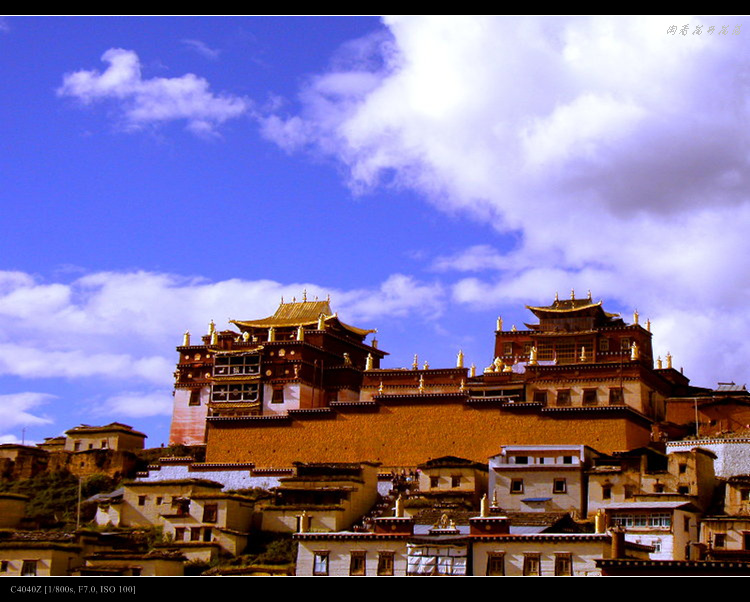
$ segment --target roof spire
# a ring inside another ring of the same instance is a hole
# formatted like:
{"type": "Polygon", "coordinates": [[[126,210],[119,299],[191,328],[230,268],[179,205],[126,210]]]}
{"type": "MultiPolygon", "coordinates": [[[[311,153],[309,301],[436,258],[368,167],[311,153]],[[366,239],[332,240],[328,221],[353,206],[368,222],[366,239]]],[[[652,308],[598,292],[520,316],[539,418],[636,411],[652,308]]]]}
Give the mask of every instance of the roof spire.
{"type": "Polygon", "coordinates": [[[284,298],[282,294],[281,298],[281,302],[279,303],[284,304],[284,298]]]}
{"type": "Polygon", "coordinates": [[[571,288],[571,300],[575,300],[575,293],[573,288],[571,288]]]}
{"type": "Polygon", "coordinates": [[[456,366],[458,368],[463,368],[464,366],[464,355],[462,350],[459,350],[457,357],[457,361],[456,366]]]}
{"type": "Polygon", "coordinates": [[[637,325],[639,324],[639,314],[637,308],[636,308],[633,314],[633,316],[634,324],[637,325]]]}
{"type": "Polygon", "coordinates": [[[591,301],[592,299],[592,295],[590,289],[588,291],[588,300],[591,301]]]}
{"type": "Polygon", "coordinates": [[[412,367],[414,370],[418,370],[419,369],[418,362],[418,354],[416,354],[415,353],[413,362],[412,367]]]}
{"type": "Polygon", "coordinates": [[[302,301],[305,302],[307,301],[307,296],[306,289],[303,289],[303,292],[302,301]]]}
{"type": "Polygon", "coordinates": [[[555,295],[555,302],[558,302],[559,300],[558,292],[556,290],[555,295]]]}

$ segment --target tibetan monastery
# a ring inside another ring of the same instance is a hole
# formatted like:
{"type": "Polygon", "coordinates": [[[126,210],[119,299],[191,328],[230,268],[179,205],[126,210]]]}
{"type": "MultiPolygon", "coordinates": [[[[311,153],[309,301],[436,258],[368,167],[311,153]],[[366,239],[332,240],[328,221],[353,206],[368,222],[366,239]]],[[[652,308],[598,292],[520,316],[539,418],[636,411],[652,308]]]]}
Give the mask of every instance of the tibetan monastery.
{"type": "Polygon", "coordinates": [[[206,463],[252,463],[258,468],[289,467],[295,462],[379,462],[385,467],[414,467],[430,458],[453,456],[484,462],[506,444],[585,444],[603,452],[632,449],[652,441],[655,423],[664,419],[666,398],[689,393],[688,379],[668,364],[653,366],[650,325],[640,325],[637,313],[630,325],[589,298],[577,300],[573,294],[566,300],[555,299],[551,305],[527,307],[539,321],[521,330],[504,330],[498,318],[492,363],[486,368],[465,367],[460,353],[455,367],[433,368],[387,369],[379,366],[386,353],[365,338],[373,331],[344,324],[325,300],[282,302],[272,317],[231,322],[238,330],[216,331],[213,321],[199,343],[193,345],[188,332],[178,350],[171,443],[206,444],[206,463]]]}

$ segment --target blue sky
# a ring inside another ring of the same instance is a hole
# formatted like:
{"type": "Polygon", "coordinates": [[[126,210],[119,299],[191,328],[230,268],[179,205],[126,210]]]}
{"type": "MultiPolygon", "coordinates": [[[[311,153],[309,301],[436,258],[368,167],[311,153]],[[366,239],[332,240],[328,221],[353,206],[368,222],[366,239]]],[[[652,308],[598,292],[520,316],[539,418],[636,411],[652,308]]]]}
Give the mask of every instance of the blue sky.
{"type": "Polygon", "coordinates": [[[0,75],[3,79],[0,157],[0,401],[0,442],[39,441],[81,423],[126,422],[147,433],[152,446],[167,441],[175,347],[185,329],[200,335],[209,322],[269,316],[282,296],[331,294],[332,306],[346,322],[378,330],[380,346],[391,353],[385,366],[409,366],[415,353],[435,367],[452,366],[459,348],[481,369],[492,361],[494,319],[502,314],[506,327],[532,318],[523,305],[551,303],[555,293],[592,295],[629,319],[634,309],[652,320],[656,355],[670,353],[696,385],[746,381],[748,280],[744,257],[750,252],[748,186],[748,35],[741,17],[522,17],[98,18],[6,17],[0,20],[0,75]]]}

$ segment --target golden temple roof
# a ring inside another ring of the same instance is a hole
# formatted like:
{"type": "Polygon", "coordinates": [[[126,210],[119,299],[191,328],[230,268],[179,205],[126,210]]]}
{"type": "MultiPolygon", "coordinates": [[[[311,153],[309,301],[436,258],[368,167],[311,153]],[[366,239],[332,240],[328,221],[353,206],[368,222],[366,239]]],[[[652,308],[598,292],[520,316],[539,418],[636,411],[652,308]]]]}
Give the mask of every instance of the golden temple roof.
{"type": "MultiPolygon", "coordinates": [[[[588,297],[583,299],[570,299],[562,300],[556,299],[551,306],[525,306],[534,313],[539,312],[566,313],[579,311],[592,308],[601,308],[603,301],[594,302],[588,297]]],[[[619,317],[619,314],[606,312],[602,310],[605,316],[613,318],[619,317]]]]}
{"type": "Polygon", "coordinates": [[[272,316],[262,319],[246,321],[231,320],[230,322],[236,325],[241,329],[258,328],[270,328],[308,326],[317,324],[322,314],[324,321],[336,320],[342,327],[359,336],[363,337],[370,333],[378,332],[373,329],[362,329],[345,324],[338,319],[337,315],[332,312],[328,301],[304,301],[286,303],[282,301],[276,311],[272,316]]]}

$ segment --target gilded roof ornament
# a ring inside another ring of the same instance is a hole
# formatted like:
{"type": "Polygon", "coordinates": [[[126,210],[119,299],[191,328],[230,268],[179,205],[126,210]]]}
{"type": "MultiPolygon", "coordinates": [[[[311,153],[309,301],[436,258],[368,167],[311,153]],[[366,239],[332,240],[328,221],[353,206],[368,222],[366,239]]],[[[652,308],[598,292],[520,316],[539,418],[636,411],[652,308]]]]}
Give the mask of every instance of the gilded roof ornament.
{"type": "Polygon", "coordinates": [[[428,370],[430,367],[429,363],[426,360],[423,365],[423,370],[428,370]]]}
{"type": "Polygon", "coordinates": [[[557,290],[555,293],[555,297],[554,301],[557,302],[559,302],[559,296],[557,290]]]}
{"type": "Polygon", "coordinates": [[[246,331],[242,333],[242,338],[243,342],[248,342],[250,338],[251,334],[247,331],[246,331]]]}
{"type": "Polygon", "coordinates": [[[489,504],[486,492],[482,497],[480,504],[480,517],[489,517],[489,504]]]}
{"type": "Polygon", "coordinates": [[[212,319],[209,323],[208,334],[211,335],[215,330],[215,324],[213,320],[212,319]]]}
{"type": "Polygon", "coordinates": [[[585,347],[583,346],[581,346],[581,351],[579,359],[580,362],[586,362],[587,359],[585,347]]]}
{"type": "Polygon", "coordinates": [[[657,359],[657,369],[662,369],[663,367],[662,360],[660,356],[657,359]]]}
{"type": "Polygon", "coordinates": [[[372,370],[373,368],[373,357],[371,353],[368,353],[367,358],[366,356],[365,370],[372,370]]]}
{"type": "Polygon", "coordinates": [[[305,302],[307,301],[307,294],[306,289],[303,289],[302,301],[305,302]]]}
{"type": "Polygon", "coordinates": [[[459,350],[457,357],[457,361],[456,366],[458,368],[463,368],[464,366],[464,355],[462,350],[459,350]]]}
{"type": "Polygon", "coordinates": [[[494,363],[494,371],[498,372],[502,371],[503,365],[503,363],[499,356],[494,359],[493,365],[494,363]]]}
{"type": "Polygon", "coordinates": [[[418,354],[414,354],[413,364],[412,365],[412,369],[417,370],[419,369],[418,358],[418,354]]]}
{"type": "Polygon", "coordinates": [[[502,317],[498,316],[496,324],[496,330],[498,331],[502,331],[503,326],[503,322],[502,317]]]}
{"type": "Polygon", "coordinates": [[[218,343],[218,332],[214,330],[211,334],[211,345],[217,345],[218,343]]]}
{"type": "Polygon", "coordinates": [[[404,514],[404,505],[401,493],[396,500],[394,510],[394,517],[399,518],[403,518],[404,514]]]}
{"type": "Polygon", "coordinates": [[[516,328],[515,324],[513,324],[511,330],[513,332],[517,332],[517,328],[516,328]]]}
{"type": "Polygon", "coordinates": [[[469,376],[473,378],[476,377],[476,365],[473,363],[471,364],[469,376]]]}
{"type": "Polygon", "coordinates": [[[571,300],[575,300],[575,293],[574,289],[571,289],[571,300]]]}
{"type": "Polygon", "coordinates": [[[672,364],[672,357],[671,353],[668,352],[666,356],[667,366],[668,369],[671,369],[673,367],[672,364]]]}
{"type": "Polygon", "coordinates": [[[536,346],[532,346],[529,356],[529,365],[536,365],[538,364],[537,357],[537,350],[536,346]]]}
{"type": "Polygon", "coordinates": [[[276,340],[275,335],[275,328],[271,326],[268,330],[268,342],[272,342],[276,340]]]}
{"type": "Polygon", "coordinates": [[[344,364],[346,366],[352,366],[352,361],[350,356],[348,352],[344,352],[343,354],[344,364]]]}
{"type": "Polygon", "coordinates": [[[420,376],[418,389],[419,393],[424,393],[425,388],[424,383],[424,376],[422,373],[420,376]]]}
{"type": "Polygon", "coordinates": [[[650,319],[647,319],[646,326],[646,330],[650,332],[651,330],[651,324],[650,319]]]}
{"type": "Polygon", "coordinates": [[[587,296],[588,300],[592,301],[592,295],[590,289],[588,289],[588,293],[587,296]]]}
{"type": "Polygon", "coordinates": [[[379,384],[378,390],[378,394],[382,394],[384,390],[384,387],[382,379],[379,384]]]}
{"type": "Polygon", "coordinates": [[[296,341],[303,341],[304,339],[304,329],[302,325],[299,325],[297,329],[296,341]]]}
{"type": "Polygon", "coordinates": [[[637,309],[636,309],[633,314],[633,320],[635,325],[638,325],[639,323],[639,314],[637,309]]]}
{"type": "Polygon", "coordinates": [[[639,348],[638,343],[634,341],[631,346],[631,355],[630,360],[635,361],[639,359],[639,348]]]}
{"type": "Polygon", "coordinates": [[[460,385],[459,388],[459,392],[463,393],[465,390],[465,379],[461,379],[460,385]]]}
{"type": "Polygon", "coordinates": [[[190,346],[190,333],[187,329],[183,336],[183,346],[190,346]]]}

